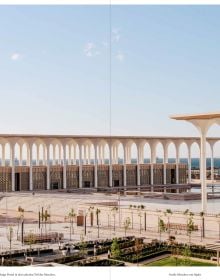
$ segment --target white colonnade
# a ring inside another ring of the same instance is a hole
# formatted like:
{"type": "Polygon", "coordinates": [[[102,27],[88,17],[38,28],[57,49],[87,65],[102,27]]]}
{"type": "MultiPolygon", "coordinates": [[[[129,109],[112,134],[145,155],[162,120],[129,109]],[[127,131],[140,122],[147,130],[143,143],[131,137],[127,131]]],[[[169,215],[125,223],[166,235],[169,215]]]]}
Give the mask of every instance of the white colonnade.
{"type": "MultiPolygon", "coordinates": [[[[94,187],[98,187],[98,164],[109,164],[109,186],[112,187],[112,165],[120,163],[123,164],[123,177],[124,186],[126,186],[126,171],[127,165],[132,163],[133,159],[137,167],[137,185],[140,186],[140,165],[144,163],[144,147],[148,143],[150,156],[151,172],[151,184],[154,185],[153,166],[157,160],[157,147],[159,143],[163,146],[163,155],[164,171],[163,176],[164,184],[166,184],[166,165],[168,162],[169,152],[168,154],[169,145],[174,144],[176,151],[176,164],[178,167],[179,161],[179,151],[182,144],[185,143],[188,150],[188,179],[191,183],[191,147],[193,143],[197,143],[200,148],[200,139],[196,137],[138,137],[114,136],[110,137],[102,136],[75,136],[31,135],[0,135],[0,140],[1,150],[0,157],[2,166],[10,165],[12,169],[12,190],[15,190],[15,161],[16,147],[18,147],[19,153],[19,165],[22,166],[26,157],[26,165],[30,167],[29,189],[33,190],[32,170],[34,165],[38,166],[42,165],[47,167],[47,189],[50,189],[50,165],[59,165],[63,166],[63,188],[67,188],[67,179],[66,174],[68,165],[79,165],[79,187],[82,188],[82,166],[86,164],[90,164],[94,165],[94,187]],[[132,149],[136,151],[136,159],[132,157],[132,149]],[[5,159],[10,159],[7,164],[5,159]],[[121,148],[121,155],[119,152],[121,148]]],[[[216,138],[207,138],[206,141],[211,147],[211,178],[214,179],[214,144],[220,139],[216,138]]],[[[176,168],[176,173],[177,183],[179,177],[178,168],[176,168]]],[[[201,153],[204,149],[204,144],[202,145],[201,153]]]]}

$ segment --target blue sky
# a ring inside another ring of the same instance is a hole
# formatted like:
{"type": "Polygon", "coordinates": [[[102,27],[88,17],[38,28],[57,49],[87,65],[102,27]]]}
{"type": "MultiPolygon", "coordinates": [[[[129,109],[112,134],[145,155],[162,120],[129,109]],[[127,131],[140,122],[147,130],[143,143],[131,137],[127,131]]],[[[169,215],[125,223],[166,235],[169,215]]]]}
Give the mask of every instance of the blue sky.
{"type": "MultiPolygon", "coordinates": [[[[93,134],[109,134],[109,114],[110,62],[109,58],[110,40],[109,6],[0,6],[0,98],[1,102],[0,119],[0,133],[93,134]]],[[[219,79],[220,67],[220,6],[112,6],[111,44],[112,72],[111,78],[112,98],[112,135],[168,135],[185,136],[198,135],[197,131],[188,123],[170,120],[169,115],[177,113],[186,113],[218,111],[220,102],[220,83],[219,79]]],[[[219,136],[220,129],[216,126],[210,130],[210,135],[219,136]]]]}

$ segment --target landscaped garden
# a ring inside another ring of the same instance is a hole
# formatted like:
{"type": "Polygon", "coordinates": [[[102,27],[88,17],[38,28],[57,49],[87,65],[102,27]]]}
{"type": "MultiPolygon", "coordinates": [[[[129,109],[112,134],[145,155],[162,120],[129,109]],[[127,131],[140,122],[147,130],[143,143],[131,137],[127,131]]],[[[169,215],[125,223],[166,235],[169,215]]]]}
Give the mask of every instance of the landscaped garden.
{"type": "Polygon", "coordinates": [[[30,265],[30,258],[34,264],[41,264],[51,262],[72,266],[120,266],[129,265],[128,263],[135,265],[139,264],[144,266],[147,262],[151,266],[209,266],[216,265],[215,263],[207,262],[214,257],[216,258],[216,251],[207,249],[203,246],[184,244],[175,242],[175,239],[171,236],[169,241],[165,242],[162,242],[155,240],[149,243],[145,243],[143,238],[136,238],[132,236],[118,238],[90,241],[86,241],[82,238],[80,242],[76,242],[66,243],[57,250],[50,249],[44,250],[30,248],[27,250],[21,250],[18,252],[10,252],[1,255],[4,259],[4,265],[30,265]],[[154,261],[155,257],[158,261],[154,261]]]}
{"type": "Polygon", "coordinates": [[[145,265],[146,266],[216,266],[215,264],[207,262],[197,261],[191,259],[187,259],[170,256],[170,257],[165,258],[160,260],[155,261],[145,265]]]}

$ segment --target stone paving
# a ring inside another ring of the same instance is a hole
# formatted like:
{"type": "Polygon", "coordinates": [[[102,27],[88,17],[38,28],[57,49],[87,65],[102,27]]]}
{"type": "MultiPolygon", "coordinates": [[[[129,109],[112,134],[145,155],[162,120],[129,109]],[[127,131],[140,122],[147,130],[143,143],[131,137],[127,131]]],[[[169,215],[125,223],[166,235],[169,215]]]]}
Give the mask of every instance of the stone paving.
{"type": "MultiPolygon", "coordinates": [[[[145,204],[145,209],[141,210],[136,207],[144,202],[143,198],[131,197],[120,197],[117,195],[108,195],[99,193],[91,194],[46,193],[36,193],[33,195],[30,193],[8,193],[6,197],[3,193],[0,202],[0,251],[9,250],[9,243],[8,238],[9,226],[12,226],[13,232],[12,249],[18,249],[22,248],[20,241],[16,240],[18,225],[18,207],[20,206],[25,210],[24,215],[24,227],[25,233],[33,232],[34,233],[39,233],[38,222],[38,212],[42,210],[42,207],[50,213],[51,219],[42,230],[44,232],[59,232],[64,234],[64,241],[67,242],[70,238],[70,224],[65,219],[72,207],[77,214],[80,211],[87,214],[87,223],[86,236],[84,226],[77,226],[74,221],[74,233],[71,237],[72,241],[79,241],[83,235],[84,240],[89,240],[110,238],[114,237],[125,236],[124,222],[128,217],[131,223],[126,234],[144,237],[149,241],[156,238],[160,240],[160,235],[158,232],[158,219],[159,217],[167,223],[169,218],[172,223],[177,223],[186,224],[187,220],[187,216],[180,213],[173,213],[170,217],[164,214],[164,206],[159,209],[151,209],[151,205],[145,204]],[[97,208],[100,209],[99,220],[99,229],[98,229],[95,212],[97,208]],[[90,217],[92,211],[95,219],[92,227],[90,217]],[[118,210],[114,210],[114,206],[107,206],[114,203],[118,204],[118,210]],[[144,216],[146,211],[146,231],[145,228],[145,220],[144,216]],[[128,207],[132,204],[132,208],[128,207]]],[[[205,217],[206,233],[206,237],[201,239],[201,217],[196,215],[192,218],[199,228],[198,232],[193,232],[191,238],[191,243],[202,244],[209,243],[218,239],[219,235],[219,221],[214,217],[205,217]]],[[[175,235],[177,241],[182,242],[189,242],[189,238],[185,231],[172,230],[170,235],[175,235]]],[[[161,239],[165,241],[168,237],[168,233],[161,233],[161,239]]],[[[59,244],[47,244],[46,245],[57,249],[59,244]]],[[[172,205],[166,205],[167,207],[172,209],[172,205]]]]}

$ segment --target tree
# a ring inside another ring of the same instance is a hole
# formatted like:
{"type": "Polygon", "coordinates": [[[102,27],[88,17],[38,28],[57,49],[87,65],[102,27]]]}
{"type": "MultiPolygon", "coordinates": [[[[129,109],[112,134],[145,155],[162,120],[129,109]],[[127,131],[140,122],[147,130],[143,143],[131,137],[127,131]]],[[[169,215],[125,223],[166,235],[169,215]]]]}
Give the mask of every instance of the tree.
{"type": "Polygon", "coordinates": [[[116,214],[118,210],[118,207],[114,206],[111,210],[113,212],[114,226],[114,233],[115,231],[116,217],[116,214]]]}
{"type": "Polygon", "coordinates": [[[142,223],[141,224],[142,217],[142,210],[146,207],[144,205],[140,205],[139,204],[138,209],[139,223],[140,221],[139,227],[139,231],[141,235],[142,223]]]}
{"type": "Polygon", "coordinates": [[[191,252],[190,247],[186,245],[185,246],[183,250],[182,255],[184,256],[183,263],[184,261],[184,265],[189,266],[191,265],[191,259],[190,261],[191,252]]]}
{"type": "Polygon", "coordinates": [[[97,222],[98,236],[99,239],[99,230],[100,226],[99,219],[99,215],[101,211],[98,207],[96,210],[96,213],[97,222]]]}
{"type": "Polygon", "coordinates": [[[9,226],[7,234],[7,238],[8,240],[10,245],[9,246],[10,252],[11,254],[11,249],[13,237],[14,235],[13,231],[13,227],[11,226],[9,226]]]}
{"type": "Polygon", "coordinates": [[[85,241],[84,242],[84,238],[83,235],[80,235],[80,242],[79,246],[80,252],[83,257],[86,257],[87,255],[87,245],[85,241]]]}
{"type": "Polygon", "coordinates": [[[161,241],[161,236],[162,232],[165,232],[166,230],[166,226],[163,220],[159,217],[158,224],[160,239],[160,243],[161,241]]]}
{"type": "Polygon", "coordinates": [[[131,218],[127,217],[124,222],[125,235],[126,237],[126,233],[129,228],[129,227],[131,223],[130,219],[131,218]]]}
{"type": "Polygon", "coordinates": [[[42,223],[44,223],[45,229],[45,233],[47,233],[47,223],[48,221],[51,216],[48,212],[46,208],[45,212],[42,206],[42,210],[41,217],[42,223]]]}
{"type": "Polygon", "coordinates": [[[68,214],[66,218],[65,216],[65,220],[68,220],[70,224],[70,241],[73,233],[74,235],[74,230],[73,223],[74,225],[74,220],[76,216],[76,215],[75,211],[72,207],[68,214]]]}
{"type": "Polygon", "coordinates": [[[187,231],[189,238],[189,246],[191,242],[191,235],[192,233],[195,229],[195,227],[193,219],[194,214],[191,212],[190,211],[189,216],[187,223],[187,231]]]}
{"type": "Polygon", "coordinates": [[[140,254],[143,248],[143,243],[140,238],[136,238],[135,241],[135,246],[134,246],[136,254],[137,265],[138,265],[139,259],[140,254]]]}
{"type": "Polygon", "coordinates": [[[33,243],[34,244],[36,240],[36,236],[35,235],[31,230],[27,236],[26,241],[27,239],[27,243],[30,247],[30,250],[33,248],[31,247],[33,243]]]}
{"type": "Polygon", "coordinates": [[[118,238],[114,238],[112,243],[111,246],[111,255],[113,258],[117,258],[120,257],[121,252],[120,249],[117,239],[118,238]]]}
{"type": "Polygon", "coordinates": [[[20,206],[19,205],[17,212],[18,210],[18,215],[17,222],[18,220],[17,231],[17,241],[18,239],[20,225],[22,222],[24,218],[24,209],[20,206]]]}
{"type": "Polygon", "coordinates": [[[170,239],[170,229],[171,231],[170,226],[170,218],[173,213],[171,209],[166,209],[165,213],[164,213],[166,217],[167,215],[167,219],[168,221],[167,222],[168,236],[170,239]]]}

